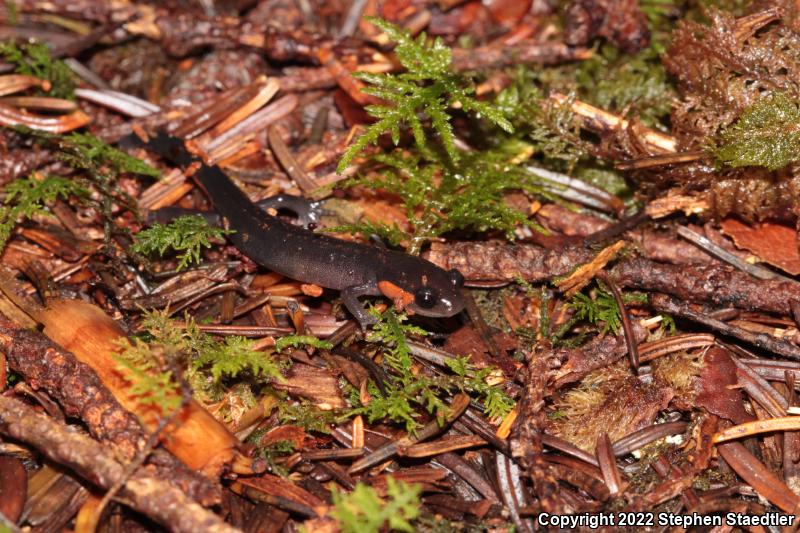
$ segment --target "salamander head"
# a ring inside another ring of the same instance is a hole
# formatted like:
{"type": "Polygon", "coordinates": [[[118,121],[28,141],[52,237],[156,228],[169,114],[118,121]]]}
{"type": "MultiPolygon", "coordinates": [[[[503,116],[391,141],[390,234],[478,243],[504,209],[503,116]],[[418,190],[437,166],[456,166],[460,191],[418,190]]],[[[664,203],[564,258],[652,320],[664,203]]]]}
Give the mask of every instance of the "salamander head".
{"type": "Polygon", "coordinates": [[[402,282],[396,283],[389,280],[383,280],[378,283],[381,292],[395,302],[395,306],[401,309],[407,309],[413,313],[431,317],[448,317],[459,313],[464,307],[464,301],[461,291],[464,281],[463,277],[457,269],[446,271],[426,261],[424,265],[414,265],[418,268],[411,269],[408,274],[402,282]]]}

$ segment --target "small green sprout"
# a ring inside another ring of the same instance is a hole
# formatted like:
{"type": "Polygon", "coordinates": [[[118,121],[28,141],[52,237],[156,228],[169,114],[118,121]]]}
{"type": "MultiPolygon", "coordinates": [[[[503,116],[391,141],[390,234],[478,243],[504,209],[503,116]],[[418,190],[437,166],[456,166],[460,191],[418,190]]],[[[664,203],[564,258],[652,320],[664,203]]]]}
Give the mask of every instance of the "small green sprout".
{"type": "Polygon", "coordinates": [[[389,530],[411,532],[415,531],[412,523],[420,514],[421,503],[420,498],[421,486],[408,484],[387,476],[386,499],[381,499],[375,489],[362,483],[358,483],[352,492],[345,494],[335,490],[332,494],[333,506],[331,514],[338,522],[339,528],[342,533],[379,533],[384,530],[384,526],[388,526],[389,530]]]}
{"type": "MultiPolygon", "coordinates": [[[[614,334],[618,334],[621,327],[621,319],[620,310],[612,294],[599,287],[593,291],[593,297],[580,292],[574,295],[570,303],[571,307],[576,311],[575,318],[579,320],[585,320],[594,325],[601,324],[601,334],[610,331],[614,334]]],[[[640,293],[623,293],[623,301],[627,304],[639,304],[646,303],[646,297],[640,293]]]]}
{"type": "Polygon", "coordinates": [[[202,248],[211,248],[213,240],[221,240],[233,231],[210,226],[204,218],[198,215],[179,216],[167,225],[155,224],[149,229],[143,230],[136,234],[136,241],[131,248],[132,252],[147,256],[158,255],[163,257],[169,250],[179,252],[178,258],[179,262],[177,269],[181,270],[194,263],[200,263],[202,248]]]}
{"type": "Polygon", "coordinates": [[[406,431],[413,433],[418,427],[417,410],[423,408],[443,423],[450,409],[442,396],[457,391],[472,393],[479,397],[484,404],[485,413],[493,418],[504,417],[514,406],[514,402],[502,389],[488,383],[487,379],[496,371],[492,368],[477,369],[465,358],[457,358],[446,363],[454,375],[438,375],[430,376],[414,372],[411,350],[406,339],[408,335],[428,335],[422,328],[404,323],[408,317],[396,313],[390,309],[381,314],[372,311],[379,321],[368,336],[368,341],[384,345],[384,360],[392,372],[392,378],[385,384],[386,394],[382,394],[374,384],[370,383],[367,388],[371,398],[368,404],[351,410],[351,414],[364,414],[370,422],[386,419],[405,424],[406,431]]]}
{"type": "Polygon", "coordinates": [[[84,197],[88,196],[88,191],[77,183],[68,179],[56,176],[46,176],[40,179],[36,174],[31,174],[28,178],[15,180],[9,183],[5,189],[6,196],[3,205],[0,209],[0,251],[4,247],[14,228],[21,219],[31,218],[35,215],[46,213],[45,207],[59,198],[65,199],[72,195],[84,197]]]}

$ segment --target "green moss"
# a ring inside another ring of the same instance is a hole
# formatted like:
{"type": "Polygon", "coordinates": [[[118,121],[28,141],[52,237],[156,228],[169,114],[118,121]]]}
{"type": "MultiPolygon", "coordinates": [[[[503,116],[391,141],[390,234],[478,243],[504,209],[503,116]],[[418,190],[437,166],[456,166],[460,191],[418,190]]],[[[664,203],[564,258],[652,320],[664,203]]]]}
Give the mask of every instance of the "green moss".
{"type": "Polygon", "coordinates": [[[733,167],[760,166],[772,170],[780,169],[793,162],[800,160],[800,108],[797,101],[785,93],[776,93],[761,98],[745,109],[736,122],[721,133],[715,152],[717,160],[722,164],[733,167]]]}
{"type": "Polygon", "coordinates": [[[45,207],[59,198],[67,198],[72,195],[84,197],[88,196],[88,191],[79,184],[62,177],[54,176],[47,176],[39,180],[34,174],[27,178],[14,180],[8,184],[4,190],[6,194],[4,204],[0,209],[0,251],[2,250],[17,223],[23,219],[30,218],[35,215],[46,213],[45,207]]]}
{"type": "Polygon", "coordinates": [[[288,347],[297,347],[302,345],[309,346],[319,349],[329,349],[333,347],[331,343],[317,338],[311,335],[288,335],[277,339],[275,349],[280,353],[288,347]]]}
{"type": "Polygon", "coordinates": [[[343,493],[336,491],[332,492],[333,508],[330,514],[337,520],[341,533],[378,533],[385,530],[383,526],[388,526],[388,530],[411,532],[415,531],[412,523],[419,516],[421,507],[420,497],[421,486],[404,483],[389,476],[387,478],[386,497],[382,500],[374,488],[359,482],[351,493],[343,493]]]}
{"type": "Polygon", "coordinates": [[[181,385],[179,379],[172,370],[167,367],[171,363],[165,359],[163,350],[157,349],[139,339],[133,339],[133,342],[122,342],[123,351],[118,355],[114,356],[118,369],[129,384],[128,394],[136,399],[139,404],[158,406],[161,410],[162,416],[168,416],[179,408],[182,402],[181,385]]]}
{"type": "Polygon", "coordinates": [[[606,110],[636,115],[646,126],[657,127],[663,124],[671,110],[671,103],[676,94],[669,80],[658,53],[652,48],[647,48],[631,56],[620,54],[612,45],[605,45],[590,59],[577,66],[575,78],[578,86],[578,93],[581,99],[606,110]]]}
{"type": "MultiPolygon", "coordinates": [[[[0,44],[0,55],[7,61],[15,65],[15,73],[33,76],[50,81],[51,87],[48,92],[38,91],[42,94],[53,97],[74,100],[75,82],[71,71],[65,63],[51,56],[48,46],[43,43],[32,43],[20,44],[10,41],[0,44]]],[[[16,5],[7,1],[6,6],[14,6],[9,18],[16,18],[16,5]]]]}
{"type": "Polygon", "coordinates": [[[324,434],[331,434],[331,424],[336,423],[337,419],[333,412],[329,411],[323,411],[310,402],[304,400],[296,404],[289,401],[282,401],[278,403],[278,419],[281,424],[293,424],[304,428],[305,430],[324,434]]]}
{"type": "Polygon", "coordinates": [[[367,18],[397,43],[395,50],[398,59],[406,71],[399,74],[357,73],[357,77],[370,85],[362,92],[381,99],[387,103],[367,106],[366,111],[377,120],[345,153],[338,166],[339,172],[343,171],[366,147],[377,142],[382,135],[388,133],[395,145],[399,144],[402,130],[408,128],[411,132],[418,149],[422,151],[429,150],[427,127],[428,122],[437,135],[445,151],[452,160],[457,160],[459,156],[456,147],[448,109],[456,105],[466,112],[474,113],[508,131],[513,131],[511,124],[499,110],[474,98],[472,85],[451,69],[452,51],[438,38],[429,43],[424,32],[414,39],[408,31],[383,20],[375,18],[367,18]]]}
{"type": "MultiPolygon", "coordinates": [[[[69,180],[75,187],[85,191],[92,189],[99,193],[96,197],[81,193],[83,203],[98,209],[102,216],[106,242],[109,250],[115,249],[111,242],[111,234],[115,231],[128,234],[128,229],[115,227],[116,209],[120,206],[138,215],[136,201],[116,183],[122,173],[132,173],[154,177],[159,176],[159,171],[139,160],[107,144],[91,134],[74,132],[67,135],[60,135],[34,130],[24,127],[14,127],[17,132],[31,137],[37,142],[56,152],[58,158],[71,168],[80,172],[74,173],[69,180]]],[[[8,191],[15,186],[13,182],[7,187],[8,191]]]]}
{"type": "MultiPolygon", "coordinates": [[[[190,317],[186,316],[183,324],[178,324],[169,317],[169,311],[153,311],[144,313],[142,328],[146,335],[140,335],[124,345],[125,349],[118,358],[122,370],[145,403],[152,403],[167,407],[180,389],[181,377],[175,374],[175,369],[188,367],[185,377],[196,395],[203,401],[217,401],[222,397],[227,383],[236,378],[243,382],[264,385],[275,379],[281,379],[281,365],[272,354],[254,349],[253,341],[244,337],[230,336],[220,340],[201,331],[190,317]]],[[[246,390],[240,394],[249,394],[246,390]]]]}
{"type": "Polygon", "coordinates": [[[398,228],[373,224],[366,228],[353,226],[360,231],[368,231],[391,236],[393,241],[408,242],[407,252],[417,255],[428,241],[455,230],[467,230],[479,232],[498,231],[513,239],[513,230],[522,225],[537,227],[525,214],[507,204],[504,197],[509,191],[518,190],[545,195],[540,185],[540,179],[511,162],[507,154],[498,151],[461,154],[457,163],[450,164],[431,153],[427,156],[404,153],[398,150],[392,153],[374,156],[374,161],[380,165],[380,177],[373,179],[367,177],[350,180],[348,186],[359,185],[396,194],[401,198],[412,229],[407,234],[398,228]]]}
{"type": "MultiPolygon", "coordinates": [[[[57,145],[61,152],[61,158],[73,168],[93,171],[101,169],[115,177],[123,173],[132,173],[156,178],[160,176],[160,172],[140,159],[131,156],[120,150],[109,145],[100,139],[88,133],[73,132],[64,136],[48,135],[46,138],[57,145]]],[[[38,137],[44,137],[43,133],[37,133],[38,137]]]]}
{"type": "Polygon", "coordinates": [[[444,423],[449,407],[442,397],[446,394],[458,391],[473,394],[483,402],[485,413],[493,418],[503,417],[515,406],[514,402],[501,388],[488,384],[487,378],[496,371],[492,368],[477,369],[466,357],[448,360],[447,365],[453,374],[429,376],[413,372],[413,361],[406,337],[410,335],[427,335],[425,331],[418,327],[404,323],[407,317],[398,315],[391,309],[381,314],[374,313],[379,320],[368,337],[368,341],[383,344],[384,361],[392,372],[392,378],[385,384],[386,394],[381,393],[373,383],[367,385],[371,398],[368,404],[353,409],[350,414],[364,414],[370,422],[386,419],[405,424],[406,430],[412,434],[419,425],[417,412],[421,407],[444,423]]]}
{"type": "MultiPolygon", "coordinates": [[[[572,298],[570,305],[575,311],[575,319],[584,320],[594,325],[599,325],[603,334],[609,331],[617,335],[621,326],[621,320],[620,309],[613,296],[602,288],[596,287],[589,295],[579,292],[572,298]]],[[[642,304],[647,302],[647,296],[639,293],[622,293],[622,299],[627,304],[642,304]]]]}
{"type": "Polygon", "coordinates": [[[495,132],[492,136],[495,146],[507,150],[521,144],[519,151],[528,151],[528,158],[538,158],[547,168],[570,173],[580,160],[587,157],[586,149],[580,139],[580,132],[569,106],[559,104],[544,96],[551,88],[568,93],[572,90],[568,87],[560,87],[552,80],[547,79],[549,75],[554,75],[557,80],[572,79],[573,75],[561,70],[552,69],[541,71],[521,67],[516,70],[513,83],[499,94],[495,103],[511,118],[516,131],[513,137],[502,136],[500,132],[495,132]]]}
{"type": "Polygon", "coordinates": [[[194,263],[200,262],[202,249],[212,248],[212,242],[221,240],[233,231],[210,226],[202,216],[196,215],[180,216],[167,225],[157,224],[136,234],[135,241],[131,247],[131,252],[147,256],[158,255],[163,257],[167,252],[178,252],[178,271],[194,263]]]}

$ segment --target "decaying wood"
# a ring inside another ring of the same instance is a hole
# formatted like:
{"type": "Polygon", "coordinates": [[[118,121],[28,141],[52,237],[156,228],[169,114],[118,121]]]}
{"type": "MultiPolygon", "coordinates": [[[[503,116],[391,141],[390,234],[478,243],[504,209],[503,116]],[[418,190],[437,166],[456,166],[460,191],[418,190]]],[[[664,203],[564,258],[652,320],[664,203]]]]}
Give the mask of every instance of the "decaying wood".
{"type": "Polygon", "coordinates": [[[543,455],[542,435],[544,431],[546,417],[543,411],[544,399],[548,394],[553,371],[551,347],[543,343],[528,354],[526,387],[518,408],[522,416],[518,417],[509,440],[512,454],[525,469],[534,485],[542,511],[555,514],[568,511],[569,507],[559,494],[558,483],[543,455]]]}
{"type": "Polygon", "coordinates": [[[434,242],[426,258],[444,269],[457,268],[468,281],[513,281],[520,277],[530,282],[539,282],[566,275],[579,264],[590,261],[594,254],[588,249],[581,247],[572,247],[556,250],[548,250],[539,246],[526,244],[512,245],[488,242],[457,242],[444,244],[434,242]]]}
{"type": "MultiPolygon", "coordinates": [[[[22,328],[0,315],[0,351],[6,354],[9,366],[25,378],[26,382],[36,389],[43,389],[58,402],[68,416],[77,417],[84,421],[93,437],[102,442],[111,442],[121,456],[130,461],[143,448],[146,438],[141,425],[131,413],[123,409],[89,366],[75,359],[74,355],[65,351],[40,333],[22,328]]],[[[218,503],[220,498],[219,488],[205,478],[186,468],[169,455],[159,451],[153,467],[159,474],[200,502],[206,505],[218,503]]]]}
{"type": "MultiPolygon", "coordinates": [[[[143,406],[129,392],[129,385],[115,365],[112,355],[120,350],[119,340],[125,337],[125,333],[117,323],[96,306],[78,301],[55,301],[36,318],[44,325],[44,334],[93,369],[106,387],[111,391],[125,409],[137,414],[143,425],[151,431],[156,427],[160,413],[157,407],[143,406]]],[[[166,428],[164,446],[189,467],[200,471],[210,477],[217,477],[232,460],[237,439],[209,413],[196,402],[192,401],[184,407],[173,428],[166,428]]]]}
{"type": "MultiPolygon", "coordinates": [[[[396,424],[360,416],[316,432],[303,416],[337,416],[353,406],[344,379],[365,406],[376,387],[384,397],[397,383],[387,357],[341,313],[331,291],[264,272],[239,252],[215,242],[199,268],[178,273],[170,257],[141,269],[124,254],[143,222],[118,206],[85,207],[69,197],[49,206],[57,221],[36,217],[15,230],[3,253],[4,283],[23,275],[34,285],[0,298],[0,387],[6,384],[6,368],[22,380],[0,396],[0,488],[0,529],[22,523],[34,531],[103,528],[126,530],[133,512],[118,513],[99,526],[98,491],[121,488],[118,500],[172,531],[295,531],[305,519],[308,530],[337,531],[330,492],[369,484],[385,501],[390,478],[420,485],[423,514],[481,527],[536,532],[535,514],[624,511],[798,513],[800,458],[795,389],[800,372],[800,283],[796,245],[800,182],[795,162],[780,171],[718,163],[709,145],[756,99],[780,89],[797,99],[800,43],[792,0],[752,4],[744,17],[710,10],[703,26],[686,18],[677,25],[663,60],[675,83],[664,82],[674,112],[655,126],[636,102],[599,104],[571,66],[533,77],[535,111],[564,113],[564,124],[510,117],[524,146],[509,165],[549,164],[549,149],[528,128],[535,125],[578,151],[577,161],[560,161],[559,188],[562,204],[524,190],[508,193],[504,201],[551,232],[546,235],[518,226],[514,243],[470,227],[439,235],[424,255],[443,269],[460,269],[470,290],[464,314],[443,320],[409,317],[433,334],[407,339],[413,374],[439,380],[458,356],[468,355],[475,369],[495,368],[486,379],[518,402],[508,415],[491,420],[457,385],[441,396],[452,407],[444,423],[419,409],[420,430],[405,435],[396,424]],[[280,334],[312,334],[332,342],[332,351],[309,348],[276,355],[292,361],[283,378],[256,385],[223,382],[218,396],[189,402],[165,432],[162,449],[149,453],[162,412],[140,404],[112,359],[143,306],[190,312],[205,334],[254,337],[256,347],[274,346],[280,334]],[[627,217],[623,199],[582,182],[587,155],[622,174],[644,209],[627,217]],[[621,328],[612,330],[606,307],[620,309],[621,328]],[[95,441],[62,421],[78,418],[95,441]],[[40,457],[43,465],[25,486],[26,470],[40,457]],[[775,220],[770,234],[749,220],[775,220]],[[33,304],[35,291],[48,302],[43,310],[33,304]],[[221,505],[212,514],[192,501],[221,505]],[[708,473],[720,487],[700,487],[708,473]],[[587,320],[582,311],[605,307],[587,320]],[[30,398],[41,410],[13,398],[30,398]]],[[[454,70],[476,77],[475,95],[489,105],[504,88],[525,92],[508,67],[580,62],[581,77],[596,77],[602,94],[606,65],[637,69],[642,56],[609,57],[606,42],[627,53],[642,49],[659,24],[649,24],[638,0],[571,0],[558,7],[568,16],[556,24],[555,2],[502,0],[230,2],[226,5],[79,0],[16,0],[0,12],[6,35],[41,39],[83,77],[75,102],[42,96],[51,82],[24,75],[0,75],[0,124],[27,124],[44,131],[65,132],[89,124],[98,137],[113,143],[134,130],[159,128],[190,139],[256,200],[283,191],[325,200],[323,212],[338,224],[369,220],[412,229],[411,214],[393,195],[346,187],[345,178],[374,170],[364,164],[336,173],[336,162],[372,119],[366,106],[383,103],[356,73],[399,73],[401,66],[386,34],[359,16],[376,15],[451,45],[454,70]]],[[[168,206],[207,209],[209,201],[189,177],[195,169],[170,169],[158,183],[127,173],[114,183],[145,210],[168,206]]],[[[51,149],[5,127],[0,132],[0,184],[35,171],[81,178],[51,149]]],[[[494,131],[475,128],[468,108],[452,120],[457,147],[478,154],[494,131]]],[[[417,131],[376,139],[375,152],[397,145],[412,152],[417,131]]],[[[669,22],[696,8],[690,4],[665,8],[669,22]]],[[[170,165],[151,154],[121,146],[161,168],[170,165]]]]}
{"type": "MultiPolygon", "coordinates": [[[[619,261],[610,271],[610,275],[620,286],[666,293],[684,300],[701,303],[712,303],[718,306],[732,305],[742,309],[791,315],[790,299],[800,299],[800,283],[786,280],[758,280],[732,268],[716,265],[694,266],[681,266],[659,263],[642,258],[619,261]]],[[[592,255],[588,249],[576,246],[557,250],[550,250],[536,245],[524,244],[513,245],[477,242],[462,242],[447,244],[433,244],[427,259],[444,268],[458,268],[468,281],[513,281],[520,278],[533,282],[539,282],[566,275],[579,265],[588,262],[592,255]]]]}
{"type": "MultiPolygon", "coordinates": [[[[31,407],[13,398],[0,397],[0,432],[8,436],[30,444],[51,460],[69,467],[81,476],[102,488],[108,489],[122,477],[125,468],[110,453],[95,441],[71,427],[60,424],[49,417],[38,413],[31,407]]],[[[227,525],[214,513],[193,502],[181,491],[160,478],[140,472],[133,476],[126,484],[121,494],[134,509],[176,532],[189,532],[206,531],[234,533],[240,531],[227,525]]]]}

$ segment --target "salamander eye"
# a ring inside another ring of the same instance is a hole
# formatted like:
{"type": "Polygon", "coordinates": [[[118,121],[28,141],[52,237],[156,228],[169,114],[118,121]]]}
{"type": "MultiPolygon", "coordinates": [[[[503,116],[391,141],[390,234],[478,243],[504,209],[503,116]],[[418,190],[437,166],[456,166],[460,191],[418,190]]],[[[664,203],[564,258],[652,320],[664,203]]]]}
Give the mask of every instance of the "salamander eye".
{"type": "Polygon", "coordinates": [[[424,309],[428,309],[432,308],[436,305],[438,298],[435,290],[429,287],[422,287],[416,291],[414,300],[416,305],[424,309]]]}
{"type": "Polygon", "coordinates": [[[463,286],[465,280],[462,274],[456,269],[452,269],[448,271],[448,275],[451,282],[453,286],[459,287],[463,286]]]}

